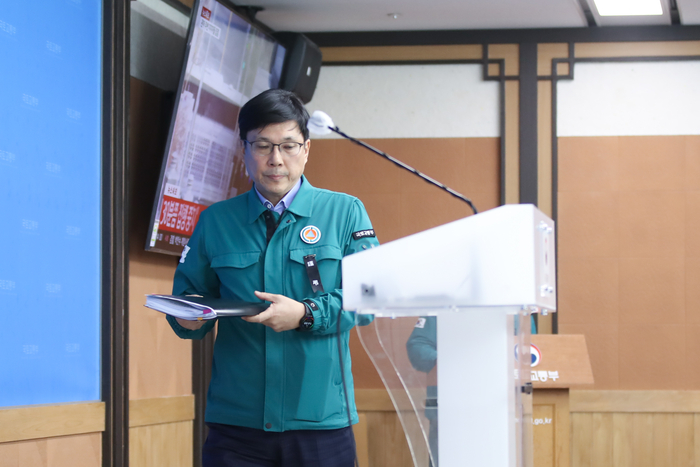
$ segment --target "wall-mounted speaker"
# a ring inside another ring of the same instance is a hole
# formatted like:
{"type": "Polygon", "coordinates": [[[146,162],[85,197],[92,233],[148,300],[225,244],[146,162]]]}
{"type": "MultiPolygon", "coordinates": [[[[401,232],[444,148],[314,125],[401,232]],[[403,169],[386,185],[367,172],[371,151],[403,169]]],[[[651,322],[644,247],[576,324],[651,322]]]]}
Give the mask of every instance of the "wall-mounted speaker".
{"type": "Polygon", "coordinates": [[[321,68],[322,54],[318,46],[302,34],[291,32],[278,32],[273,35],[287,51],[279,87],[294,92],[306,104],[312,99],[316,86],[321,68]]]}

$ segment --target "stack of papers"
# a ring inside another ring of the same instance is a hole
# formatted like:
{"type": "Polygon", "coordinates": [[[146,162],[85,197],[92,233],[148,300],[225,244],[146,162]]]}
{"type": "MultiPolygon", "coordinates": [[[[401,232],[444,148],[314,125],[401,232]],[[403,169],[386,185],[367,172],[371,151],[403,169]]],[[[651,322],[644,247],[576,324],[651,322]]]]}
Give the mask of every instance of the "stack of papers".
{"type": "Polygon", "coordinates": [[[258,314],[269,307],[268,303],[260,302],[256,303],[225,299],[206,298],[201,296],[193,295],[180,296],[170,295],[148,294],[145,306],[160,312],[185,320],[206,320],[229,316],[248,316],[258,314]]]}

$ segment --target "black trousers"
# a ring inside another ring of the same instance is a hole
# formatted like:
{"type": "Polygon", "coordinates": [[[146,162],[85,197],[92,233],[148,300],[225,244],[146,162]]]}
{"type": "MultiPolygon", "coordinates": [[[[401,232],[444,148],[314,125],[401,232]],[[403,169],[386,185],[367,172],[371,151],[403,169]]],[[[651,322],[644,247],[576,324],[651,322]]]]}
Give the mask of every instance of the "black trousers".
{"type": "Polygon", "coordinates": [[[300,430],[281,432],[271,432],[250,428],[218,424],[208,423],[209,433],[203,448],[203,467],[353,467],[355,460],[355,442],[352,427],[329,430],[300,430]]]}

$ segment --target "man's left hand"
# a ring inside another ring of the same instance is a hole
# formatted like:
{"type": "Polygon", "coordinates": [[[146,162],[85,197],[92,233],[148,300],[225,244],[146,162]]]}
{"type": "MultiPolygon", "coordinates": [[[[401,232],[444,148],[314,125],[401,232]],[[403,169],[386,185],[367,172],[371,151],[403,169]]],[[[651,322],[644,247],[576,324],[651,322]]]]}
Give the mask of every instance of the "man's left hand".
{"type": "Polygon", "coordinates": [[[259,323],[269,327],[275,331],[279,332],[298,328],[300,321],[305,314],[306,310],[304,304],[282,295],[255,291],[255,295],[260,299],[266,301],[271,302],[271,305],[264,311],[257,315],[242,317],[243,320],[253,323],[259,323]]]}

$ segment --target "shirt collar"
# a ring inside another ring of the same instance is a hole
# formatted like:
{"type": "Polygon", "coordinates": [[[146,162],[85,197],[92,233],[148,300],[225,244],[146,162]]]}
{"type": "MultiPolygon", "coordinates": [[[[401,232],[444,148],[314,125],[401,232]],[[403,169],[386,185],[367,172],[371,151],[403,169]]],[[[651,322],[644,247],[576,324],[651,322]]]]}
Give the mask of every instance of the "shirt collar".
{"type": "MultiPolygon", "coordinates": [[[[286,206],[289,211],[299,217],[309,217],[313,210],[313,193],[316,189],[309,182],[303,174],[294,197],[294,204],[291,199],[286,206]]],[[[266,209],[256,190],[250,190],[247,192],[248,200],[248,223],[254,223],[259,217],[266,209]]]]}
{"type": "Polygon", "coordinates": [[[268,200],[258,191],[256,186],[254,186],[255,191],[261,203],[268,209],[277,213],[281,215],[292,203],[298,192],[301,186],[302,182],[302,178],[300,178],[295,185],[275,206],[268,200]]]}

